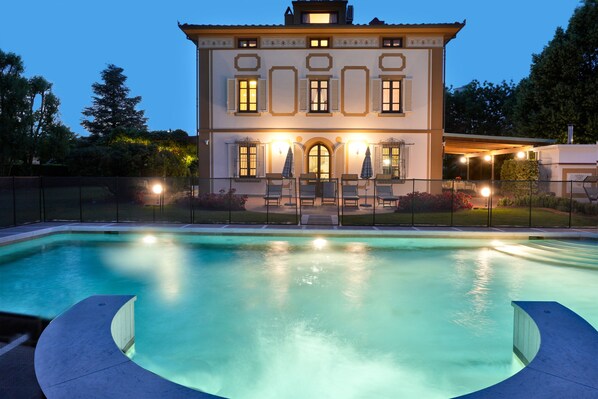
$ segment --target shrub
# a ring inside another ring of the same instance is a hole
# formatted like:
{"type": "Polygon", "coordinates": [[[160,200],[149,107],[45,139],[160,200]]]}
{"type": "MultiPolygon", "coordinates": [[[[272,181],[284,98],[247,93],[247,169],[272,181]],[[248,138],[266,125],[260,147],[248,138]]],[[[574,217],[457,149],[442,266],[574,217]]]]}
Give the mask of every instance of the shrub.
{"type": "Polygon", "coordinates": [[[425,192],[413,192],[405,196],[401,196],[399,200],[399,205],[396,211],[421,212],[425,211],[430,212],[446,211],[464,209],[471,209],[473,205],[470,201],[471,196],[465,193],[461,192],[444,191],[442,194],[432,194],[425,192]]]}
{"type": "Polygon", "coordinates": [[[247,195],[241,195],[235,194],[236,190],[231,188],[227,193],[224,189],[221,189],[218,194],[214,193],[205,193],[194,199],[194,206],[199,209],[210,210],[230,210],[234,211],[245,210],[245,205],[248,199],[247,195]]]}

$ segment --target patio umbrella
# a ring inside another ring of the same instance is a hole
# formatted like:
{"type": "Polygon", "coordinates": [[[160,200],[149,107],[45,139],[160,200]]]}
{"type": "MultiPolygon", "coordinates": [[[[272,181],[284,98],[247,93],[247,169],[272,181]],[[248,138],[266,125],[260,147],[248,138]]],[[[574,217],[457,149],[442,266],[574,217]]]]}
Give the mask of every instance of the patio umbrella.
{"type": "MultiPolygon", "coordinates": [[[[282,176],[287,179],[292,177],[293,154],[290,146],[289,148],[286,157],[282,172],[282,176]]],[[[296,205],[292,203],[291,190],[291,183],[289,180],[289,187],[288,185],[289,193],[289,202],[284,205],[290,206],[294,205],[296,205]]]]}
{"type": "Polygon", "coordinates": [[[373,177],[373,173],[371,156],[369,145],[366,150],[365,157],[363,162],[361,171],[360,178],[367,180],[365,189],[366,191],[366,197],[365,204],[361,205],[366,207],[371,206],[367,202],[367,192],[369,183],[369,179],[373,177]]]}

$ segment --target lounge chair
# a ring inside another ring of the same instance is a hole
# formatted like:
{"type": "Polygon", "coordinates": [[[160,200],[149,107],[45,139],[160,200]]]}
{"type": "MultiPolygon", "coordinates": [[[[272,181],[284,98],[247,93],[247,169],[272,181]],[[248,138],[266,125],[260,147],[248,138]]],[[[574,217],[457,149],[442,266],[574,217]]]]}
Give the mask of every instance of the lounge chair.
{"type": "Polygon", "coordinates": [[[342,185],[342,194],[343,206],[353,206],[357,207],[359,199],[358,192],[358,187],[355,185],[342,185]]]}
{"type": "Polygon", "coordinates": [[[302,184],[304,185],[300,185],[299,195],[300,205],[304,205],[304,202],[308,202],[312,203],[309,205],[315,205],[316,193],[316,188],[315,184],[302,184]]]}
{"type": "Polygon", "coordinates": [[[591,204],[594,200],[598,202],[598,185],[597,187],[598,180],[598,176],[586,176],[583,182],[583,187],[586,194],[591,204]]]}
{"type": "Polygon", "coordinates": [[[266,188],[266,192],[264,196],[265,205],[270,205],[271,201],[275,201],[276,205],[279,207],[282,196],[282,191],[283,187],[282,184],[267,184],[266,188]]]}
{"type": "Polygon", "coordinates": [[[393,194],[393,190],[392,185],[376,185],[376,197],[379,206],[381,202],[383,207],[390,206],[395,206],[396,208],[399,198],[393,194]]]}
{"type": "Polygon", "coordinates": [[[337,200],[337,182],[333,181],[322,182],[322,204],[335,204],[336,206],[337,200]]]}

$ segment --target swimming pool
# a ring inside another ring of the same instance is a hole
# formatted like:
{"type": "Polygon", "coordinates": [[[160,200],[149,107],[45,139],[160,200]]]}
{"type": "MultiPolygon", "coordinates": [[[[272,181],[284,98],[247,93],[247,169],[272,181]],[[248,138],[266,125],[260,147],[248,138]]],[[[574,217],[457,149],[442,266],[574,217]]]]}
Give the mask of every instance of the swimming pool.
{"type": "Polygon", "coordinates": [[[576,311],[594,325],[598,325],[596,242],[575,241],[511,241],[450,239],[238,236],[60,234],[0,248],[0,310],[52,317],[91,294],[136,294],[136,351],[133,358],[138,364],[174,381],[230,398],[340,398],[401,397],[446,398],[476,390],[504,379],[522,367],[512,356],[512,300],[556,300],[576,311]]]}

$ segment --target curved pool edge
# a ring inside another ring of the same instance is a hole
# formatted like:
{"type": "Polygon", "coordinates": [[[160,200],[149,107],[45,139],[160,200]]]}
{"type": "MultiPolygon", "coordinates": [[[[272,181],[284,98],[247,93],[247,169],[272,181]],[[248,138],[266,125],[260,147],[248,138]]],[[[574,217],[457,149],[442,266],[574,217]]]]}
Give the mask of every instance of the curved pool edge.
{"type": "Polygon", "coordinates": [[[528,363],[523,369],[511,377],[492,386],[454,399],[543,398],[564,398],[589,399],[598,397],[598,332],[588,322],[571,310],[556,302],[514,301],[514,326],[513,349],[516,354],[524,363],[528,363]]]}
{"type": "Polygon", "coordinates": [[[34,364],[37,379],[47,399],[103,398],[118,399],[142,398],[147,399],[173,399],[177,398],[202,399],[217,399],[221,397],[188,388],[163,378],[139,366],[121,351],[131,346],[134,340],[134,313],[133,306],[136,296],[130,295],[96,295],[88,298],[76,304],[53,320],[43,332],[36,347],[34,364]]]}

